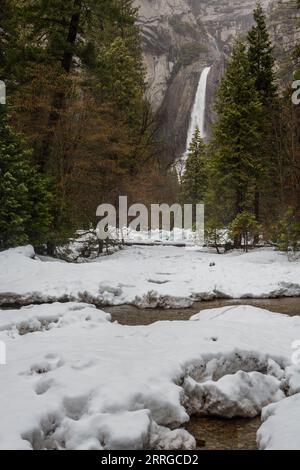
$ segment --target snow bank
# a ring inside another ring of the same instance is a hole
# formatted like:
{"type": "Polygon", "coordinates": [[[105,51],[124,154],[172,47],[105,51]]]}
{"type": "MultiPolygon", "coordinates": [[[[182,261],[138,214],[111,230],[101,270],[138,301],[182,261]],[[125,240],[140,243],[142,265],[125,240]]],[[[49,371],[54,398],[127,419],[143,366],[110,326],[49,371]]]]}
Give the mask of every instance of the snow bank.
{"type": "Polygon", "coordinates": [[[261,450],[300,450],[300,394],[298,394],[281,401],[277,404],[270,405],[263,410],[262,419],[264,423],[258,431],[258,445],[261,450]]]}
{"type": "Polygon", "coordinates": [[[0,312],[1,323],[0,340],[6,343],[8,365],[0,367],[1,380],[0,397],[0,449],[193,449],[196,441],[180,426],[189,420],[189,413],[208,412],[226,416],[257,413],[263,405],[271,403],[283,396],[279,389],[279,380],[273,376],[291,365],[292,344],[300,335],[300,318],[274,314],[251,307],[240,307],[217,309],[199,316],[198,320],[179,322],[160,322],[148,326],[128,327],[109,322],[107,315],[85,304],[65,304],[39,306],[0,312]],[[27,329],[26,334],[20,334],[18,327],[22,314],[25,322],[48,320],[47,328],[27,329]],[[208,411],[199,397],[199,390],[205,390],[213,404],[208,411]],[[261,318],[258,329],[252,318],[261,318]],[[219,398],[224,404],[216,404],[219,398]]]}
{"type": "Polygon", "coordinates": [[[75,303],[69,303],[65,305],[59,303],[55,303],[50,305],[45,304],[38,307],[31,306],[25,307],[18,311],[1,311],[0,320],[0,331],[10,331],[10,334],[17,334],[22,335],[38,331],[49,330],[52,328],[59,328],[78,321],[87,321],[102,322],[111,320],[110,314],[98,310],[93,306],[75,303]]]}
{"type": "Polygon", "coordinates": [[[184,386],[187,398],[187,408],[190,414],[210,415],[231,418],[236,417],[253,418],[259,415],[263,407],[270,403],[278,401],[286,397],[280,389],[280,382],[273,377],[264,375],[258,372],[247,373],[240,371],[233,375],[226,375],[216,382],[212,381],[207,381],[203,383],[197,383],[192,378],[187,379],[184,386]]]}
{"type": "Polygon", "coordinates": [[[111,305],[131,304],[144,308],[190,307],[194,301],[221,298],[239,298],[291,296],[300,296],[300,263],[288,261],[286,255],[267,249],[258,250],[250,253],[234,252],[221,256],[200,251],[202,250],[170,247],[136,247],[125,249],[108,257],[99,258],[93,262],[81,264],[43,261],[39,259],[32,259],[33,252],[31,247],[25,249],[11,250],[0,253],[0,305],[10,304],[21,305],[59,301],[76,301],[92,303],[98,306],[111,305]]]}

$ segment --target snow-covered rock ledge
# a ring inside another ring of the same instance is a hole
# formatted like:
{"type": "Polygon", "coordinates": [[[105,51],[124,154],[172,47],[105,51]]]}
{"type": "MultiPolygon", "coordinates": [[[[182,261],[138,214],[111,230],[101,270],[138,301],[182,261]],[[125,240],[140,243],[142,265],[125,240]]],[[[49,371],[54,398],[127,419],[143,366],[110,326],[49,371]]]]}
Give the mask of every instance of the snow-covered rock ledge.
{"type": "Polygon", "coordinates": [[[226,255],[218,255],[204,252],[200,250],[169,247],[135,247],[123,250],[108,257],[100,258],[93,262],[81,264],[60,262],[53,260],[43,261],[34,256],[33,247],[24,247],[0,253],[0,305],[26,305],[34,303],[43,303],[77,301],[94,304],[98,306],[130,304],[143,308],[175,308],[190,307],[194,301],[221,298],[271,298],[287,296],[300,296],[300,262],[289,262],[285,254],[276,252],[271,249],[260,249],[247,254],[240,252],[233,252],[226,255]]]}
{"type": "MultiPolygon", "coordinates": [[[[193,321],[174,322],[159,322],[149,326],[127,327],[111,322],[108,315],[86,304],[68,303],[28,307],[0,312],[0,341],[5,343],[7,351],[7,364],[0,367],[1,382],[0,395],[0,449],[194,449],[195,439],[181,427],[189,420],[189,414],[204,414],[228,417],[239,416],[256,416],[263,412],[264,423],[259,433],[260,448],[288,446],[284,430],[280,433],[280,424],[293,417],[290,434],[300,435],[299,404],[298,394],[290,398],[285,397],[297,392],[299,385],[299,368],[292,365],[292,343],[300,337],[300,318],[271,313],[257,308],[241,306],[204,311],[193,317],[193,321]]],[[[294,440],[290,445],[300,445],[294,440]]]]}

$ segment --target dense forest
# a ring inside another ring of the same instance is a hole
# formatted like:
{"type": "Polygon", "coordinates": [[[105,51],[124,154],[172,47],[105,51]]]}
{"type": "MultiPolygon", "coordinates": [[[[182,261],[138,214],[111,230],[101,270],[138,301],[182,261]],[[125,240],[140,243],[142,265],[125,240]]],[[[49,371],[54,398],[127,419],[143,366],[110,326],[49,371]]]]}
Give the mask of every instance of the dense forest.
{"type": "Polygon", "coordinates": [[[0,239],[2,248],[29,241],[37,245],[47,242],[49,253],[53,253],[55,244],[62,242],[78,228],[85,228],[95,221],[96,208],[101,202],[116,203],[120,194],[125,194],[134,199],[148,198],[142,191],[156,191],[152,186],[164,187],[165,183],[160,183],[154,120],[149,105],[144,98],[145,85],[140,36],[136,25],[137,11],[133,8],[131,0],[63,0],[36,0],[30,1],[6,0],[1,2],[0,59],[0,76],[5,78],[7,89],[7,106],[1,106],[1,188],[0,239]]]}
{"type": "Polygon", "coordinates": [[[295,65],[295,74],[284,90],[277,87],[277,75],[282,71],[276,70],[272,47],[262,6],[259,3],[254,12],[254,25],[249,32],[246,39],[238,38],[235,44],[218,92],[216,105],[217,119],[214,126],[212,140],[205,149],[197,128],[190,150],[182,186],[184,198],[195,202],[201,200],[205,202],[207,215],[206,226],[207,242],[217,245],[221,242],[222,229],[228,225],[234,245],[239,248],[242,240],[251,240],[257,243],[260,237],[277,244],[282,249],[297,249],[300,235],[300,110],[292,101],[292,83],[299,75],[299,51],[297,47],[290,59],[295,65]]]}
{"type": "Polygon", "coordinates": [[[175,170],[162,167],[160,156],[164,143],[157,140],[158,122],[145,98],[146,84],[142,52],[142,41],[132,0],[2,0],[0,8],[0,78],[6,82],[8,104],[0,106],[0,249],[30,242],[37,248],[46,246],[49,255],[54,255],[56,245],[63,243],[79,229],[86,229],[94,225],[97,206],[103,202],[117,205],[119,195],[128,195],[130,201],[148,204],[162,202],[206,203],[206,239],[209,244],[220,245],[223,227],[229,227],[234,245],[238,248],[246,239],[257,243],[261,238],[275,243],[282,248],[296,248],[300,237],[300,108],[291,103],[292,82],[300,73],[297,69],[300,53],[297,46],[291,59],[295,65],[295,75],[283,90],[277,86],[275,61],[262,7],[258,5],[254,13],[254,25],[246,38],[237,38],[218,93],[216,105],[217,116],[211,142],[205,146],[197,129],[190,147],[185,172],[179,185],[175,170]]]}

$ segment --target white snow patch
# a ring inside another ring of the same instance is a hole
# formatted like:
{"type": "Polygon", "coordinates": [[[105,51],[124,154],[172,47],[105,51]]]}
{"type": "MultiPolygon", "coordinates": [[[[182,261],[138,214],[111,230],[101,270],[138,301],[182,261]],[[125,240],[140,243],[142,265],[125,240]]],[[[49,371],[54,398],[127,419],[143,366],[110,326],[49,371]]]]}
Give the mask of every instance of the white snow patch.
{"type": "Polygon", "coordinates": [[[25,307],[19,310],[9,310],[1,311],[0,320],[0,331],[7,332],[11,335],[16,333],[22,335],[39,331],[50,329],[55,327],[59,328],[71,323],[85,321],[100,322],[112,320],[110,314],[97,310],[96,307],[90,305],[77,303],[69,303],[65,304],[57,303],[49,305],[45,304],[40,306],[31,306],[25,307]]]}
{"type": "Polygon", "coordinates": [[[299,393],[291,397],[287,398],[276,404],[270,405],[263,410],[262,417],[263,424],[262,425],[258,432],[258,445],[261,450],[300,450],[300,393],[299,393]]]}
{"type": "Polygon", "coordinates": [[[290,263],[285,254],[276,252],[271,249],[262,249],[246,254],[239,251],[223,255],[207,253],[197,249],[188,249],[172,247],[134,247],[123,250],[108,257],[99,258],[90,263],[79,264],[73,263],[49,262],[31,258],[35,255],[31,247],[0,252],[0,305],[40,303],[59,301],[76,301],[92,303],[98,306],[132,304],[142,308],[146,307],[150,308],[189,307],[194,301],[221,298],[262,298],[284,296],[300,296],[300,262],[290,263]]]}

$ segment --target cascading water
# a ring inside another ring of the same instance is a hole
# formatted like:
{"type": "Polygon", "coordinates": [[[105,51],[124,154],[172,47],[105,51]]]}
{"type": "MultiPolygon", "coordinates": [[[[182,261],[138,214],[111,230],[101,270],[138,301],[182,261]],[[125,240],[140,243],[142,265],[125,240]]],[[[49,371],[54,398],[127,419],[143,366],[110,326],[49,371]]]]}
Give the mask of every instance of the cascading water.
{"type": "Polygon", "coordinates": [[[211,67],[205,67],[202,72],[200,78],[198,86],[195,100],[192,111],[190,123],[188,131],[186,150],[186,155],[190,145],[194,134],[197,127],[199,128],[202,138],[205,138],[206,134],[205,129],[205,121],[206,99],[207,81],[208,77],[211,67]]]}
{"type": "Polygon", "coordinates": [[[200,78],[192,111],[188,132],[186,146],[186,150],[182,157],[176,161],[175,165],[175,169],[177,173],[179,181],[180,181],[185,172],[185,166],[188,155],[188,151],[193,138],[193,136],[197,127],[199,128],[201,137],[206,138],[205,125],[206,99],[207,82],[209,74],[211,67],[205,67],[202,72],[200,78]]]}

